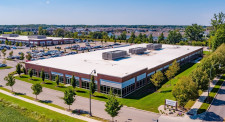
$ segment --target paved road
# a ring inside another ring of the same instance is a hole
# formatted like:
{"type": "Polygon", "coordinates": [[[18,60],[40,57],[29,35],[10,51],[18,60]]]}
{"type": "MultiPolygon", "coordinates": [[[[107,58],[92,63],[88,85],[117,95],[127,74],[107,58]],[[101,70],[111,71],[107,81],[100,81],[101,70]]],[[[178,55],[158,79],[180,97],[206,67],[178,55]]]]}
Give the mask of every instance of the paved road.
{"type": "MultiPolygon", "coordinates": [[[[160,115],[158,114],[153,113],[135,109],[124,106],[117,117],[115,117],[115,120],[122,122],[126,121],[139,122],[150,122],[157,119],[160,115]]],[[[38,99],[42,100],[46,100],[50,101],[54,104],[67,108],[68,106],[64,104],[64,102],[61,98],[64,96],[63,92],[58,91],[46,88],[43,88],[43,92],[39,95],[38,94],[38,99]]],[[[105,103],[100,101],[94,100],[92,100],[92,113],[95,117],[96,116],[103,118],[110,119],[112,118],[104,111],[105,107],[105,103]]],[[[27,95],[35,98],[35,97],[32,93],[31,86],[32,84],[18,80],[16,80],[16,83],[13,88],[16,92],[24,93],[27,95]]],[[[89,99],[87,98],[76,96],[76,100],[71,107],[71,109],[81,109],[85,111],[89,111],[89,99]]],[[[7,64],[10,66],[15,66],[12,69],[0,70],[0,85],[6,86],[5,85],[6,82],[3,80],[6,75],[10,72],[15,71],[15,67],[16,63],[17,62],[7,61],[7,64]]],[[[5,87],[9,89],[11,88],[9,87],[5,87]]],[[[1,58],[0,60],[1,62],[1,58]]]]}
{"type": "Polygon", "coordinates": [[[210,108],[206,114],[205,118],[202,120],[207,121],[223,121],[225,117],[225,84],[224,82],[221,88],[218,92],[218,94],[215,98],[210,108]]]}

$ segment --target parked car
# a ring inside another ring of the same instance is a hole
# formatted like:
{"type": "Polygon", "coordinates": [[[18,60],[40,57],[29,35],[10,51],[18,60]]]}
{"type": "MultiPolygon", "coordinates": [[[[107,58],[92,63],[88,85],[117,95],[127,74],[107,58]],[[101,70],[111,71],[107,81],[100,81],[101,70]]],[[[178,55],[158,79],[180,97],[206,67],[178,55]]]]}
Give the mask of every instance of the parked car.
{"type": "Polygon", "coordinates": [[[6,67],[8,65],[0,63],[0,67],[6,67]]]}

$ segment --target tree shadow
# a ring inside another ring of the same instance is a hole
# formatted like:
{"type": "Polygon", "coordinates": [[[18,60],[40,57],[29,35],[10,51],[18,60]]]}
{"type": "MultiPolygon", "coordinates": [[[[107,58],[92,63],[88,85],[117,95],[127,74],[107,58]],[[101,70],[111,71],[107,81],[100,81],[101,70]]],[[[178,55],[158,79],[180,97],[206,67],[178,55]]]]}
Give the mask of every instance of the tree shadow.
{"type": "Polygon", "coordinates": [[[45,84],[50,85],[54,84],[50,82],[45,82],[45,84]]]}
{"type": "Polygon", "coordinates": [[[44,103],[52,103],[52,101],[50,100],[39,100],[39,102],[44,103]]]}
{"type": "Polygon", "coordinates": [[[81,93],[86,93],[86,91],[78,90],[76,90],[76,92],[81,93]]]}
{"type": "Polygon", "coordinates": [[[220,106],[225,105],[225,101],[214,98],[214,100],[212,104],[212,105],[216,106],[220,106]]]}
{"type": "Polygon", "coordinates": [[[83,114],[89,114],[89,111],[87,111],[79,109],[76,109],[71,111],[73,112],[71,113],[80,115],[83,114]]]}
{"type": "Polygon", "coordinates": [[[20,76],[20,78],[28,78],[28,76],[22,76],[24,75],[20,76]]]}
{"type": "Polygon", "coordinates": [[[201,120],[208,121],[222,121],[225,119],[215,113],[213,112],[206,112],[205,117],[201,120]]]}
{"type": "Polygon", "coordinates": [[[68,87],[62,86],[57,86],[60,88],[66,88],[68,87]]]}
{"type": "Polygon", "coordinates": [[[34,81],[41,81],[38,79],[31,79],[34,81]]]}
{"type": "Polygon", "coordinates": [[[14,95],[26,95],[26,93],[14,92],[14,95]]]}
{"type": "Polygon", "coordinates": [[[94,97],[98,98],[107,99],[109,99],[107,97],[103,96],[95,95],[94,97]]]}
{"type": "Polygon", "coordinates": [[[160,93],[165,93],[173,91],[171,90],[166,90],[164,91],[160,91],[160,93]]]}

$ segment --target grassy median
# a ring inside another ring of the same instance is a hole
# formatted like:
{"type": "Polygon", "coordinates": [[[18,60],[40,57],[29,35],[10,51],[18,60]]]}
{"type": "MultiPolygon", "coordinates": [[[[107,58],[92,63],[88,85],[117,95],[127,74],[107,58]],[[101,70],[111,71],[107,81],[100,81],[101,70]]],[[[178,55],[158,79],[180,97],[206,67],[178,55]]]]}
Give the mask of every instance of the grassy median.
{"type": "Polygon", "coordinates": [[[11,66],[7,66],[5,67],[0,67],[0,70],[7,69],[13,68],[11,66]]]}

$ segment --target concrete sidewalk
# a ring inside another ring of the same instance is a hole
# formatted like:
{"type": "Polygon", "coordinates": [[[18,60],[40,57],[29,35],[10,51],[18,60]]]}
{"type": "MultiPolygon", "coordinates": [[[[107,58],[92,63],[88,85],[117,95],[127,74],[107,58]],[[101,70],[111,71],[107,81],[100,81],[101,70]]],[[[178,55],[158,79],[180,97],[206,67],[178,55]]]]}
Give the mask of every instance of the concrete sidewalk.
{"type": "Polygon", "coordinates": [[[39,102],[34,101],[29,99],[14,95],[10,93],[3,90],[0,90],[0,92],[9,96],[22,100],[29,103],[37,105],[41,107],[43,107],[56,112],[69,116],[75,118],[90,122],[90,121],[93,122],[99,122],[99,121],[86,117],[79,115],[73,114],[70,112],[63,110],[50,106],[44,104],[39,102]]]}
{"type": "MultiPolygon", "coordinates": [[[[208,91],[204,91],[201,95],[196,101],[194,105],[192,107],[187,113],[192,114],[191,118],[194,118],[192,119],[197,118],[198,118],[197,111],[201,106],[207,97],[208,95],[208,91]]],[[[211,92],[211,91],[219,80],[220,78],[221,77],[216,77],[216,79],[215,77],[211,83],[210,81],[210,85],[209,92],[211,92]]]]}

